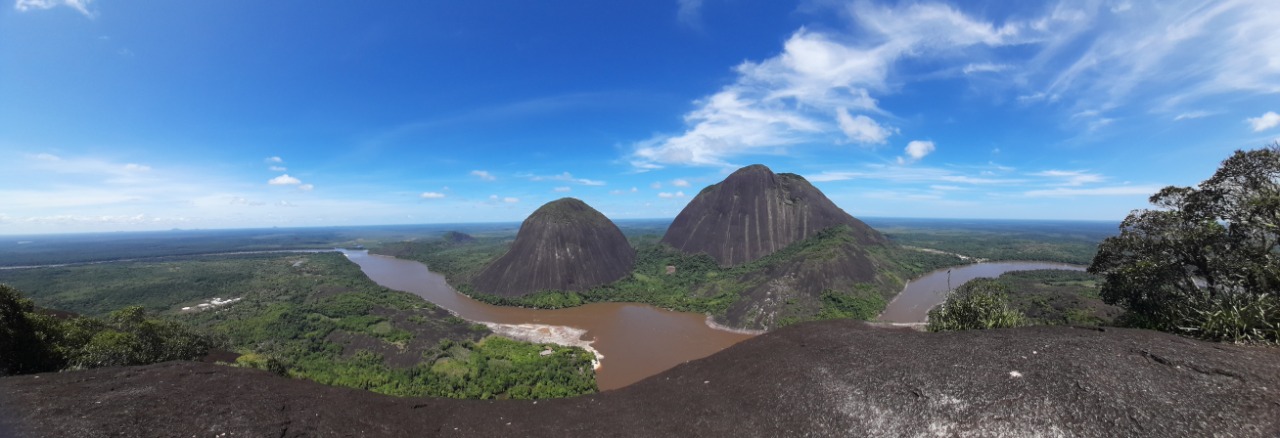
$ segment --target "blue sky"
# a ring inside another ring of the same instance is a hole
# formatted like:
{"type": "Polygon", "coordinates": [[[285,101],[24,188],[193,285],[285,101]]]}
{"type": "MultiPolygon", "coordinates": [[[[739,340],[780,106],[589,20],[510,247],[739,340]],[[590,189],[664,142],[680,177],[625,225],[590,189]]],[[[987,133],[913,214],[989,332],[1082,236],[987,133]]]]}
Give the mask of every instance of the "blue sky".
{"type": "Polygon", "coordinates": [[[854,216],[1120,220],[1161,186],[1198,184],[1234,149],[1261,147],[1280,138],[1280,13],[1273,0],[1239,1],[886,2],[725,0],[407,2],[19,0],[0,10],[0,234],[196,228],[517,221],[548,200],[578,196],[614,219],[672,217],[700,190],[742,165],[757,163],[803,175],[854,216]]]}

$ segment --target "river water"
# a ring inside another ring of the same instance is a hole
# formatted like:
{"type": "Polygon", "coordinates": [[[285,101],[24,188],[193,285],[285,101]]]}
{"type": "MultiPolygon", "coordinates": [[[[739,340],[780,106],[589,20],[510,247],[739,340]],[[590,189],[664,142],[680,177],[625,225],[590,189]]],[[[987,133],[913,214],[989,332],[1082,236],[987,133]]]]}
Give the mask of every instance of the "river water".
{"type": "Polygon", "coordinates": [[[1083,266],[1058,263],[1013,261],[1015,262],[987,262],[937,270],[908,282],[903,291],[889,303],[878,319],[882,322],[901,323],[924,323],[929,310],[945,301],[948,291],[976,278],[987,277],[997,277],[1006,272],[1047,269],[1084,271],[1083,266]]]}
{"type": "Polygon", "coordinates": [[[643,304],[627,303],[596,303],[572,308],[551,310],[496,306],[477,301],[456,292],[441,275],[429,271],[426,265],[419,262],[369,254],[365,251],[343,251],[373,281],[387,288],[416,294],[471,321],[502,324],[496,331],[524,329],[547,338],[581,337],[603,357],[596,375],[600,390],[620,388],[690,360],[705,357],[755,335],[715,329],[706,324],[706,315],[666,310],[643,304]]]}
{"type": "MultiPolygon", "coordinates": [[[[344,254],[375,282],[387,288],[413,293],[470,321],[485,323],[496,332],[537,341],[579,345],[596,351],[602,358],[596,377],[601,390],[620,388],[688,361],[705,357],[751,337],[753,333],[737,332],[710,327],[706,315],[666,310],[645,304],[627,303],[596,303],[572,308],[549,310],[489,305],[472,299],[455,291],[440,274],[432,272],[423,263],[344,249],[344,254]]],[[[995,262],[976,264],[935,271],[908,283],[904,289],[887,307],[878,320],[885,322],[904,323],[923,323],[929,309],[945,300],[948,276],[954,288],[977,277],[995,277],[1005,272],[1021,270],[1050,269],[1084,270],[1081,266],[1036,262],[995,262]]]]}

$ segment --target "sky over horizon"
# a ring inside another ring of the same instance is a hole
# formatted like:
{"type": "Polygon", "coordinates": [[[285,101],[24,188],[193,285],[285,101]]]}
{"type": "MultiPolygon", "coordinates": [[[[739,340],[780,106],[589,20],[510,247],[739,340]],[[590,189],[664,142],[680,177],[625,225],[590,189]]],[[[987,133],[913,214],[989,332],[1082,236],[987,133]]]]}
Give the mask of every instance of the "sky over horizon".
{"type": "Polygon", "coordinates": [[[891,2],[738,0],[336,3],[290,1],[148,2],[117,0],[15,0],[0,12],[0,234],[138,230],[521,221],[543,203],[566,196],[580,198],[613,219],[674,217],[700,189],[751,163],[802,175],[853,216],[873,217],[1120,220],[1164,185],[1197,185],[1235,150],[1259,148],[1280,140],[1280,11],[1272,0],[1228,1],[891,2]]]}

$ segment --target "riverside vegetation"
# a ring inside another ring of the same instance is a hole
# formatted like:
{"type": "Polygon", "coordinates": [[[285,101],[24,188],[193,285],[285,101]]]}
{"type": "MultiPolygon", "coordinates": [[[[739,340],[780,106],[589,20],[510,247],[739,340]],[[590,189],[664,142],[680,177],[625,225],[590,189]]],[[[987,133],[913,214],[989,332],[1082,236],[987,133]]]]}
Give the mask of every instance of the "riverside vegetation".
{"type": "MultiPolygon", "coordinates": [[[[198,333],[191,344],[226,347],[243,354],[235,363],[333,385],[359,388],[392,395],[428,395],[461,398],[542,398],[572,396],[596,391],[591,353],[578,348],[520,342],[492,336],[485,326],[470,324],[413,295],[387,289],[370,282],[356,266],[337,253],[227,256],[162,262],[136,262],[0,271],[0,280],[25,288],[37,304],[87,314],[62,323],[100,333],[87,335],[92,340],[112,341],[104,349],[137,344],[105,330],[134,327],[122,323],[140,319],[163,333],[198,333]],[[233,304],[196,312],[178,311],[212,297],[243,298],[233,304]],[[120,313],[104,310],[120,302],[137,304],[120,313]],[[94,322],[96,316],[106,316],[105,322],[94,322]]],[[[138,360],[87,362],[78,353],[41,371],[89,366],[132,364],[199,357],[204,351],[176,349],[177,353],[136,356],[138,360]]],[[[141,339],[188,339],[182,336],[137,335],[141,339]]],[[[7,328],[19,320],[7,317],[2,321],[7,328]]],[[[50,324],[48,318],[36,317],[38,324],[50,324]]],[[[70,350],[52,342],[52,350],[70,350]]]]}
{"type": "MultiPolygon", "coordinates": [[[[1124,311],[1114,320],[1118,325],[1177,333],[1213,341],[1280,343],[1280,143],[1265,148],[1237,152],[1223,162],[1215,174],[1195,187],[1168,186],[1149,198],[1155,209],[1133,211],[1121,224],[1119,236],[1105,238],[1087,271],[1100,277],[1099,299],[1124,311]]],[[[1024,313],[1011,306],[1010,287],[989,279],[964,285],[941,306],[930,313],[929,330],[1012,327],[1029,323],[1024,313]]],[[[1068,315],[1067,323],[1080,317],[1068,315]]]]}

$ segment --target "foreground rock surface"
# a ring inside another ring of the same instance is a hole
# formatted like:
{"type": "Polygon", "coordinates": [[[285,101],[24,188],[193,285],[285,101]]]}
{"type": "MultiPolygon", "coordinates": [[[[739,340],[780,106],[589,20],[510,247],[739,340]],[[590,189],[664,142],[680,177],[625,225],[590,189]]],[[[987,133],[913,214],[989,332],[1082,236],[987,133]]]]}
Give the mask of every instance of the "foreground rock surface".
{"type": "Polygon", "coordinates": [[[515,240],[507,252],[480,271],[471,282],[479,292],[502,296],[520,296],[544,290],[582,291],[617,280],[629,274],[634,262],[635,252],[616,225],[599,212],[580,200],[572,198],[564,198],[545,204],[529,216],[522,224],[515,240]]]}
{"type": "Polygon", "coordinates": [[[1154,332],[1116,329],[1031,328],[934,334],[876,329],[849,320],[796,325],[751,339],[703,360],[690,362],[624,389],[571,399],[531,401],[489,401],[398,398],[277,377],[264,372],[198,363],[178,362],[147,366],[0,378],[0,435],[89,437],[100,436],[672,436],[1253,436],[1280,437],[1280,350],[1205,343],[1154,332]]]}

